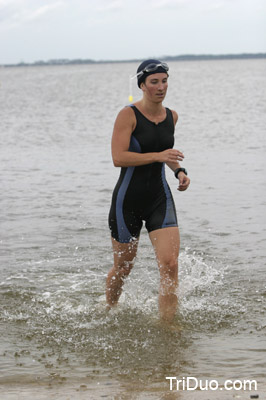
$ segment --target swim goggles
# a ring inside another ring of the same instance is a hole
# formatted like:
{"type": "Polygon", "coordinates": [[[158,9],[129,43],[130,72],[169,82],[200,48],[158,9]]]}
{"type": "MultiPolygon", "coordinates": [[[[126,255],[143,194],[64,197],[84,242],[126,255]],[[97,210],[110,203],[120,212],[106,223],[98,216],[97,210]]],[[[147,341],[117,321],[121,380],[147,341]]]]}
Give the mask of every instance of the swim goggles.
{"type": "Polygon", "coordinates": [[[167,63],[150,63],[152,64],[148,64],[143,70],[139,72],[135,75],[131,77],[132,79],[137,77],[137,78],[141,76],[145,73],[149,73],[155,71],[160,67],[161,67],[167,72],[169,69],[169,65],[168,67],[167,63]]]}

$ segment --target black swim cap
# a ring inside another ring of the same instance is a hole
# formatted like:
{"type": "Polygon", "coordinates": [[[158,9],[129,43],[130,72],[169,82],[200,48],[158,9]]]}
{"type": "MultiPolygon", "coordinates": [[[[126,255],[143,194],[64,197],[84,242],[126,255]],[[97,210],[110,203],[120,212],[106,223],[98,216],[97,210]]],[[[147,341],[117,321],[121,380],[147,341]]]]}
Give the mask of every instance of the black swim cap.
{"type": "Polygon", "coordinates": [[[155,59],[150,59],[143,61],[139,66],[137,70],[137,75],[136,73],[138,86],[140,88],[141,83],[144,82],[147,76],[158,73],[167,73],[169,69],[168,65],[165,63],[155,59]],[[149,70],[147,71],[145,70],[146,68],[149,70]],[[146,67],[151,67],[149,68],[146,67]]]}

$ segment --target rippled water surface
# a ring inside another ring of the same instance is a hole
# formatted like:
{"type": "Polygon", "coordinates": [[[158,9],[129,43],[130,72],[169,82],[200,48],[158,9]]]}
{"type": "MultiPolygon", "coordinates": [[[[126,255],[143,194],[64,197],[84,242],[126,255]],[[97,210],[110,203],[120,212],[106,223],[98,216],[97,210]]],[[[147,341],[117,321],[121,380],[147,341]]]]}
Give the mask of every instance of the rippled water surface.
{"type": "MultiPolygon", "coordinates": [[[[185,164],[192,182],[188,191],[183,193],[176,191],[177,183],[170,170],[167,176],[175,199],[181,234],[181,247],[179,281],[179,307],[173,329],[164,326],[158,321],[157,300],[159,278],[156,263],[147,233],[143,230],[135,267],[125,285],[119,307],[108,313],[105,308],[105,277],[113,261],[107,219],[112,191],[120,171],[112,166],[110,143],[114,119],[128,99],[128,77],[137,69],[135,64],[115,64],[80,66],[11,68],[0,69],[0,77],[1,243],[0,288],[0,382],[3,399],[52,399],[96,399],[100,398],[129,399],[193,398],[191,393],[170,393],[166,376],[217,379],[222,386],[225,379],[257,379],[259,394],[265,394],[266,381],[265,358],[266,353],[265,214],[265,188],[266,65],[265,60],[243,61],[179,62],[170,64],[169,90],[165,105],[177,110],[180,116],[176,131],[176,148],[185,152],[185,164]]],[[[141,95],[134,86],[133,94],[135,101],[141,95]]]]}

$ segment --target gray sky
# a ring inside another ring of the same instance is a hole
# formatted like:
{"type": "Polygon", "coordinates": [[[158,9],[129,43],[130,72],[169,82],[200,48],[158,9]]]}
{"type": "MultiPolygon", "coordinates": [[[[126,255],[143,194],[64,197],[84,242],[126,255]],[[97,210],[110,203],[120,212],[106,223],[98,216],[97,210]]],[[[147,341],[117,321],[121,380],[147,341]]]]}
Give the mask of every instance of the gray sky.
{"type": "Polygon", "coordinates": [[[217,54],[251,52],[266,52],[266,0],[260,0],[72,0],[0,0],[0,64],[9,63],[30,62],[60,58],[76,58],[101,60],[158,57],[166,55],[195,54],[217,54]]]}

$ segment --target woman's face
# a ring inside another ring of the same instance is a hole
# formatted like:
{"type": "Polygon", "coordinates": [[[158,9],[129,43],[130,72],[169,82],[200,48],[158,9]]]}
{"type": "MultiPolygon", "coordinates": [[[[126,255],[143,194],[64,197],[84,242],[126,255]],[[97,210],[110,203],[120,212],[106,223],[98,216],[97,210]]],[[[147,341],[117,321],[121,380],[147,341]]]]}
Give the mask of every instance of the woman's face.
{"type": "Polygon", "coordinates": [[[161,102],[165,98],[168,86],[168,75],[165,73],[158,73],[147,76],[147,77],[144,83],[141,84],[141,87],[145,96],[146,96],[151,100],[157,102],[161,102]]]}

